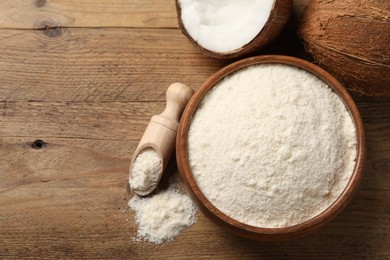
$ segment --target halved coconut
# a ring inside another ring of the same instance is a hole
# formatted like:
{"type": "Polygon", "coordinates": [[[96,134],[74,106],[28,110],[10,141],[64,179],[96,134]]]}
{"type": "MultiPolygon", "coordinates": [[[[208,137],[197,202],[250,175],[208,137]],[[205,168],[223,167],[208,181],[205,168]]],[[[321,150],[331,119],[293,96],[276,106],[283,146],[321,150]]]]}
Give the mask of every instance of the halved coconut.
{"type": "Polygon", "coordinates": [[[234,58],[242,56],[259,49],[263,47],[275,38],[280,32],[288,20],[292,7],[292,0],[176,0],[176,5],[178,16],[179,25],[182,31],[193,44],[199,48],[206,55],[218,58],[234,58]]]}

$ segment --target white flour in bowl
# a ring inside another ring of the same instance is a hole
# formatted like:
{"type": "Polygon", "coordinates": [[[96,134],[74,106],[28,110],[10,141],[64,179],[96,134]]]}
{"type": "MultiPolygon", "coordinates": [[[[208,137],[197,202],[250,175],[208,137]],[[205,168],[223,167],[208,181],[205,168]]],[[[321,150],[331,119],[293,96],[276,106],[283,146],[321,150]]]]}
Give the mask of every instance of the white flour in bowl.
{"type": "Polygon", "coordinates": [[[252,226],[271,228],[291,226],[301,223],[319,214],[331,205],[344,190],[354,170],[356,154],[356,131],[351,117],[341,99],[320,79],[308,72],[288,65],[267,64],[253,66],[239,71],[227,77],[220,82],[205,96],[195,112],[189,130],[188,147],[190,166],[195,179],[200,189],[212,204],[224,213],[234,219],[252,226]]]}

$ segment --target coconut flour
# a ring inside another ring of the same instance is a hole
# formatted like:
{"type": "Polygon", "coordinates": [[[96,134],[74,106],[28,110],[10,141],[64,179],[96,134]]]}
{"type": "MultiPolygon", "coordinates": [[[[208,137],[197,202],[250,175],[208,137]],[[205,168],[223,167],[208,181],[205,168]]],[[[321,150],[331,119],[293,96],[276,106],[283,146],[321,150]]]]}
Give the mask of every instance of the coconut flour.
{"type": "Polygon", "coordinates": [[[291,226],[305,221],[319,214],[331,205],[346,187],[354,169],[356,154],[356,132],[352,119],[340,98],[321,80],[308,72],[286,65],[269,64],[252,66],[241,70],[224,79],[208,92],[198,107],[191,122],[188,141],[190,166],[195,179],[201,190],[211,203],[231,218],[253,226],[270,228],[291,226]]]}
{"type": "Polygon", "coordinates": [[[155,150],[151,148],[147,148],[141,151],[135,160],[132,166],[131,173],[131,177],[129,180],[130,187],[134,190],[141,191],[145,191],[151,188],[158,182],[160,177],[162,173],[162,164],[161,160],[159,156],[155,150]]]}
{"type": "Polygon", "coordinates": [[[135,195],[129,202],[129,206],[136,212],[136,222],[138,226],[138,238],[143,239],[158,244],[171,241],[179,234],[181,230],[192,225],[196,219],[196,209],[191,199],[186,195],[180,193],[179,188],[175,185],[171,185],[168,189],[148,198],[141,198],[135,195]]]}

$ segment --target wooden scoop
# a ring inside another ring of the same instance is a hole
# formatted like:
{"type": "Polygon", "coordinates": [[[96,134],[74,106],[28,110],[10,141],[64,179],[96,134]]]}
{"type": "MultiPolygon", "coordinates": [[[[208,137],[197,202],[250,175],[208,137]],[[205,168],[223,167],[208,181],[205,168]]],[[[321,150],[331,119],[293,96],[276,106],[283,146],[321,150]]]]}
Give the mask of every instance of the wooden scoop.
{"type": "Polygon", "coordinates": [[[129,182],[131,183],[132,177],[132,167],[137,156],[146,148],[153,148],[160,158],[162,163],[162,171],[157,181],[152,184],[151,186],[144,190],[132,190],[138,195],[145,196],[151,193],[157,186],[175,148],[175,144],[176,134],[181,115],[187,103],[193,94],[194,92],[191,88],[181,83],[172,83],[169,87],[166,93],[166,99],[167,101],[165,110],[161,114],[153,116],[146,129],[132,158],[130,166],[129,182]]]}

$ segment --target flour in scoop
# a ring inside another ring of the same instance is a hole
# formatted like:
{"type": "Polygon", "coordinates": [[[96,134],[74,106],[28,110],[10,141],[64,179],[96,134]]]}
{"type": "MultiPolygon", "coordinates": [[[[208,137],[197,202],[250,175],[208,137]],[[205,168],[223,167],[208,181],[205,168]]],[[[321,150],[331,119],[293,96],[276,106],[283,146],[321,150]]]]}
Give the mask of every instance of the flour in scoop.
{"type": "Polygon", "coordinates": [[[189,129],[188,148],[190,166],[195,179],[202,192],[214,206],[230,217],[246,224],[258,227],[273,228],[292,226],[303,222],[323,212],[335,201],[346,187],[354,169],[356,156],[356,131],[351,117],[341,99],[320,79],[308,72],[288,65],[269,64],[265,65],[255,65],[237,72],[227,77],[214,86],[203,99],[195,112],[189,129]]]}
{"type": "Polygon", "coordinates": [[[172,241],[180,232],[183,229],[192,225],[196,220],[196,208],[191,199],[186,195],[181,193],[176,185],[171,185],[168,189],[148,198],[142,198],[135,196],[129,201],[129,206],[136,212],[136,222],[138,226],[138,237],[154,243],[159,244],[172,241]]]}
{"type": "Polygon", "coordinates": [[[132,166],[131,173],[131,177],[129,180],[130,187],[134,190],[140,191],[144,191],[148,190],[156,185],[160,178],[162,173],[162,162],[159,155],[153,148],[147,148],[141,151],[135,160],[132,166]]]}

